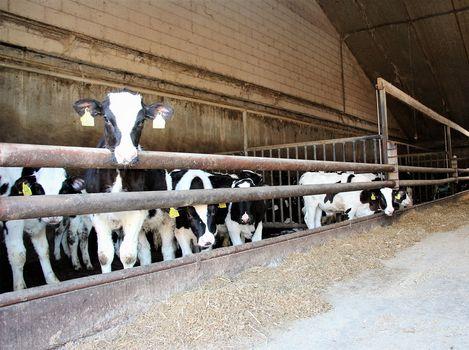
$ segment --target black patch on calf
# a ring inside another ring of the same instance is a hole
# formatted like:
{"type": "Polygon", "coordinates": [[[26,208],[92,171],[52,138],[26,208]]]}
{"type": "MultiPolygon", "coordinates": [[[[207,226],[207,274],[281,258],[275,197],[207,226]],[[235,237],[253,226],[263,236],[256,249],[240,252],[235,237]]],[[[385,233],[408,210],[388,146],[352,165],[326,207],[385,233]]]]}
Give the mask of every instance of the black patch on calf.
{"type": "Polygon", "coordinates": [[[347,183],[351,183],[353,178],[356,176],[354,174],[350,174],[347,179],[347,183]]]}
{"type": "Polygon", "coordinates": [[[0,188],[0,195],[4,195],[7,191],[8,189],[8,185],[9,184],[5,183],[1,185],[0,188]]]}
{"type": "Polygon", "coordinates": [[[363,190],[360,194],[360,199],[361,203],[366,204],[364,203],[369,203],[369,206],[370,210],[374,212],[385,209],[387,204],[386,200],[380,190],[363,190]],[[371,199],[374,194],[375,199],[371,199]]]}
{"type": "MultiPolygon", "coordinates": [[[[330,201],[331,205],[332,203],[334,198],[337,193],[327,193],[324,199],[324,203],[327,203],[327,201],[330,201]]],[[[337,181],[339,182],[335,182],[337,183],[341,183],[341,181],[337,181]]],[[[354,176],[353,174],[352,176],[354,176]]]]}

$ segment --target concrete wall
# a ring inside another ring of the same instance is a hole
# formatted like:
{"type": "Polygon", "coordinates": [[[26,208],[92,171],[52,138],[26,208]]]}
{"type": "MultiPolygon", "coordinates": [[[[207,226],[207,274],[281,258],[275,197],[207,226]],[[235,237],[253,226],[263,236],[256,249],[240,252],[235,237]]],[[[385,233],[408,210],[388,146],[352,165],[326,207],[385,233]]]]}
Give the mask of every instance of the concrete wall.
{"type": "MultiPolygon", "coordinates": [[[[276,143],[291,142],[354,134],[376,133],[376,112],[373,87],[346,46],[341,47],[339,36],[316,2],[307,0],[217,1],[69,0],[0,0],[3,19],[0,35],[3,43],[27,48],[28,58],[3,55],[0,61],[14,70],[2,70],[4,92],[1,109],[14,118],[9,133],[2,135],[3,141],[11,141],[16,135],[22,135],[18,141],[57,144],[92,145],[98,134],[98,125],[93,131],[83,130],[73,121],[58,120],[69,113],[71,103],[86,93],[101,98],[110,87],[67,81],[68,77],[96,78],[85,70],[95,67],[114,73],[125,72],[125,80],[114,77],[115,82],[128,86],[138,77],[214,94],[222,101],[228,98],[274,109],[283,117],[291,119],[253,118],[249,146],[276,143]],[[40,126],[59,129],[63,131],[44,141],[40,126]],[[324,124],[317,121],[327,121],[336,133],[322,132],[324,124]],[[64,69],[69,62],[78,63],[78,69],[64,69]],[[33,68],[44,75],[17,71],[33,68]],[[294,122],[295,115],[304,117],[302,123],[294,122]],[[58,73],[63,79],[47,77],[58,73]],[[44,57],[51,57],[49,62],[43,63],[44,57]]],[[[175,100],[176,118],[164,132],[147,128],[144,138],[153,149],[224,151],[242,148],[241,112],[175,100]],[[159,142],[153,142],[158,133],[159,142]]],[[[159,83],[149,89],[156,95],[164,90],[159,83]]],[[[111,79],[103,73],[102,79],[111,79]]],[[[182,90],[175,93],[187,94],[182,90]]]]}

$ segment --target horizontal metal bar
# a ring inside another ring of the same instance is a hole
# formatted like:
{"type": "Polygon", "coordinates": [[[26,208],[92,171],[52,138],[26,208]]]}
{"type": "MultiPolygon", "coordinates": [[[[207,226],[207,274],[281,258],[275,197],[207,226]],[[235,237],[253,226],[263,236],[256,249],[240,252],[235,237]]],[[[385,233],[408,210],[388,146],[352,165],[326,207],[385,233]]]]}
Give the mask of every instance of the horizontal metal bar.
{"type": "Polygon", "coordinates": [[[432,152],[416,153],[412,153],[402,154],[398,155],[399,159],[401,157],[419,157],[433,155],[443,155],[447,153],[444,151],[439,151],[437,152],[432,152]]]}
{"type": "Polygon", "coordinates": [[[469,181],[469,176],[464,176],[466,177],[459,177],[458,176],[457,181],[469,181]]]}
{"type": "Polygon", "coordinates": [[[434,185],[450,183],[456,182],[458,179],[457,179],[453,177],[449,178],[432,180],[403,180],[399,181],[399,186],[419,186],[434,185]]]}
{"type": "Polygon", "coordinates": [[[304,224],[300,224],[295,222],[288,223],[272,222],[264,222],[263,225],[264,228],[272,228],[283,229],[288,230],[286,229],[302,228],[306,228],[308,227],[304,224]]]}
{"type": "Polygon", "coordinates": [[[429,167],[409,166],[398,166],[398,170],[401,172],[408,172],[429,173],[451,173],[455,172],[455,169],[451,168],[439,168],[429,167]]]}
{"type": "Polygon", "coordinates": [[[67,215],[115,212],[135,210],[189,206],[196,204],[213,204],[231,202],[236,202],[244,200],[259,200],[275,198],[293,197],[316,194],[344,192],[395,186],[395,181],[378,181],[374,182],[362,182],[342,184],[301,185],[289,186],[267,186],[251,188],[230,188],[203,190],[131,192],[58,195],[0,197],[0,220],[10,220],[67,215]]]}
{"type": "Polygon", "coordinates": [[[457,131],[461,132],[465,136],[469,137],[469,131],[465,129],[461,126],[446,118],[424,105],[412,97],[393,85],[382,78],[377,78],[377,87],[380,91],[384,89],[387,93],[391,95],[415,109],[419,111],[431,119],[432,119],[457,131]]]}
{"type": "MultiPolygon", "coordinates": [[[[189,153],[157,152],[139,151],[139,161],[131,168],[140,169],[193,169],[216,170],[222,169],[231,170],[280,170],[303,171],[344,171],[348,170],[362,172],[387,172],[395,170],[393,165],[363,164],[348,162],[336,162],[288,159],[219,155],[189,153]]],[[[23,166],[34,167],[96,168],[113,168],[120,167],[111,160],[111,152],[106,149],[57,146],[5,143],[0,143],[0,166],[7,167],[23,166]]]]}
{"type": "Polygon", "coordinates": [[[466,169],[458,169],[458,172],[461,173],[469,173],[469,168],[464,168],[466,169]]]}
{"type": "Polygon", "coordinates": [[[332,139],[320,140],[295,143],[281,144],[264,146],[251,147],[247,149],[251,151],[258,150],[264,150],[284,148],[299,147],[306,146],[319,145],[337,143],[346,142],[350,142],[363,140],[380,139],[380,135],[368,135],[364,136],[332,139]]]}

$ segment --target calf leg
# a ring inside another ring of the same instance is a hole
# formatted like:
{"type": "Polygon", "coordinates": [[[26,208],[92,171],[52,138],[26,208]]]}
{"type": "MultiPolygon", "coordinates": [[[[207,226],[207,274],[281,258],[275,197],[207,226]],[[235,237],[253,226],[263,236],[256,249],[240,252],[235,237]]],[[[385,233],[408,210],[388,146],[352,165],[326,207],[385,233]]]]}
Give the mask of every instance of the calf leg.
{"type": "MultiPolygon", "coordinates": [[[[147,211],[133,211],[125,214],[125,217],[122,219],[124,236],[122,243],[120,247],[120,259],[124,267],[124,268],[128,268],[133,267],[136,261],[138,252],[138,248],[139,236],[143,223],[147,214],[147,211]]],[[[148,240],[146,243],[148,244],[148,240]]],[[[147,246],[149,249],[149,245],[147,246]]],[[[146,249],[146,247],[142,248],[146,249]]]]}
{"type": "Polygon", "coordinates": [[[252,237],[252,242],[254,242],[262,240],[262,236],[263,224],[262,222],[259,222],[257,226],[253,236],[252,237]]]}
{"type": "Polygon", "coordinates": [[[322,209],[321,210],[319,206],[316,207],[315,218],[315,224],[314,228],[316,228],[321,227],[322,209]]]}
{"type": "Polygon", "coordinates": [[[58,227],[56,231],[54,237],[54,257],[56,261],[60,260],[61,258],[61,245],[64,233],[61,229],[61,226],[58,227]]]}
{"type": "Polygon", "coordinates": [[[78,246],[79,242],[78,233],[74,230],[69,230],[68,232],[68,236],[67,241],[70,248],[71,254],[71,258],[72,264],[75,270],[77,271],[81,270],[81,264],[78,257],[78,246]]]}
{"type": "Polygon", "coordinates": [[[46,227],[47,226],[43,225],[39,232],[34,232],[36,233],[31,234],[31,240],[39,258],[43,273],[47,284],[58,283],[59,281],[52,269],[49,257],[49,246],[46,235],[46,227]]]}
{"type": "Polygon", "coordinates": [[[141,266],[143,266],[151,264],[151,248],[145,233],[146,232],[142,231],[139,233],[138,240],[138,256],[140,263],[141,266]]]}
{"type": "Polygon", "coordinates": [[[109,224],[105,215],[95,214],[92,220],[97,234],[98,252],[98,258],[100,262],[102,273],[106,273],[111,272],[111,266],[114,256],[114,247],[112,239],[112,230],[109,224]]]}
{"type": "Polygon", "coordinates": [[[231,242],[232,242],[233,246],[244,244],[241,238],[241,230],[239,224],[231,221],[226,223],[227,227],[231,242]]]}
{"type": "Polygon", "coordinates": [[[23,276],[23,270],[26,259],[26,251],[23,240],[24,220],[18,220],[16,221],[9,221],[4,224],[4,234],[8,257],[11,266],[13,278],[13,289],[15,290],[25,289],[26,285],[23,276]]]}
{"type": "Polygon", "coordinates": [[[193,254],[191,244],[193,233],[191,229],[181,228],[179,229],[175,229],[175,236],[182,251],[182,255],[185,256],[191,255],[193,254]]]}
{"type": "Polygon", "coordinates": [[[83,263],[85,264],[87,270],[93,270],[94,266],[93,268],[89,254],[88,244],[89,232],[88,233],[87,231],[86,236],[82,233],[79,240],[81,254],[82,254],[83,263]]]}
{"type": "Polygon", "coordinates": [[[175,259],[175,249],[174,242],[175,232],[174,234],[175,226],[174,219],[168,219],[163,221],[163,222],[159,228],[158,233],[155,232],[154,235],[159,234],[161,238],[161,248],[164,261],[171,260],[175,259]]]}

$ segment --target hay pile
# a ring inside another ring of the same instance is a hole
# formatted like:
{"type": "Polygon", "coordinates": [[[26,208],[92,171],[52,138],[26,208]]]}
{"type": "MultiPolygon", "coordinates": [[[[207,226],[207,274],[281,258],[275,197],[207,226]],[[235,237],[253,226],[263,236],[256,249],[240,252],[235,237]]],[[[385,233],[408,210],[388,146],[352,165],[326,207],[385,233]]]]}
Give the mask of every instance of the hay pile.
{"type": "Polygon", "coordinates": [[[412,211],[402,216],[398,223],[392,226],[376,228],[368,232],[343,239],[332,240],[321,246],[315,247],[307,253],[294,254],[286,258],[278,267],[257,267],[246,271],[233,279],[222,277],[216,278],[200,288],[176,295],[165,302],[151,305],[149,311],[130,323],[118,328],[72,344],[68,344],[65,348],[96,349],[192,348],[236,348],[245,347],[250,342],[261,342],[268,337],[270,329],[286,321],[309,317],[330,310],[330,305],[320,297],[331,284],[357,274],[364,270],[381,266],[381,260],[394,256],[397,251],[410,246],[432,232],[452,230],[468,222],[469,197],[444,206],[438,206],[420,211],[412,211]]]}

